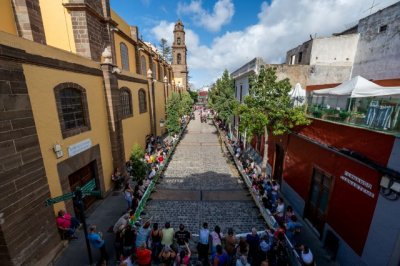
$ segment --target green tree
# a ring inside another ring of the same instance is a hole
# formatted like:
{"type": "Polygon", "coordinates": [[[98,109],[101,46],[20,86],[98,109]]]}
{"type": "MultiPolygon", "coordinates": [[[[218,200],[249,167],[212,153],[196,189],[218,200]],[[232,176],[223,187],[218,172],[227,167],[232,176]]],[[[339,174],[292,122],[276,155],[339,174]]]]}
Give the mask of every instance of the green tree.
{"type": "Polygon", "coordinates": [[[231,121],[235,110],[239,104],[235,97],[235,93],[234,80],[230,77],[229,73],[226,69],[222,75],[222,77],[217,80],[210,89],[208,101],[209,106],[216,111],[219,118],[228,123],[230,128],[231,121]]]}
{"type": "Polygon", "coordinates": [[[166,127],[168,131],[169,134],[172,135],[179,132],[180,130],[180,95],[177,93],[173,93],[169,98],[167,101],[166,112],[166,127]]]}
{"type": "Polygon", "coordinates": [[[180,105],[180,115],[181,117],[184,115],[189,115],[192,111],[194,102],[192,98],[188,92],[184,92],[181,94],[180,105]]]}
{"type": "Polygon", "coordinates": [[[189,90],[189,93],[194,103],[197,103],[198,101],[198,91],[195,91],[189,90]]]}
{"type": "Polygon", "coordinates": [[[159,45],[160,52],[159,50],[159,52],[162,57],[168,62],[171,63],[172,57],[172,52],[171,48],[168,44],[168,41],[166,39],[162,38],[161,39],[159,45]]]}
{"type": "Polygon", "coordinates": [[[146,176],[149,169],[149,168],[148,164],[144,161],[144,151],[139,144],[135,144],[132,149],[130,159],[132,165],[132,169],[130,175],[131,175],[137,180],[143,180],[146,176]]]}
{"type": "Polygon", "coordinates": [[[306,125],[310,123],[305,114],[304,107],[293,107],[289,93],[291,88],[290,83],[288,79],[277,81],[277,77],[274,69],[270,68],[266,69],[262,66],[258,75],[253,75],[250,79],[250,84],[249,95],[244,98],[244,103],[236,110],[240,117],[240,123],[239,130],[242,132],[247,132],[247,136],[250,140],[251,136],[264,134],[265,139],[263,160],[262,165],[262,170],[265,174],[268,158],[268,138],[269,134],[276,136],[290,132],[293,127],[301,125],[306,125]]]}
{"type": "Polygon", "coordinates": [[[180,94],[178,93],[173,93],[169,98],[167,102],[166,113],[166,127],[170,135],[172,135],[179,132],[181,124],[180,123],[182,116],[190,114],[192,110],[193,106],[193,100],[188,92],[184,92],[180,94]]]}

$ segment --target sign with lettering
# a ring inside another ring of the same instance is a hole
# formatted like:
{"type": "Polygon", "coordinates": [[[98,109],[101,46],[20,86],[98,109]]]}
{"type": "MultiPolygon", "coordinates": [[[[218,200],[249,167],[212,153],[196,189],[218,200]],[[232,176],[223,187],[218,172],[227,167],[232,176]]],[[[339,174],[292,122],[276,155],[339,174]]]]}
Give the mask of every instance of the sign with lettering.
{"type": "Polygon", "coordinates": [[[68,149],[68,153],[70,158],[71,157],[84,151],[89,149],[92,145],[92,143],[90,139],[87,139],[69,146],[68,149]]]}
{"type": "Polygon", "coordinates": [[[370,191],[372,188],[372,184],[352,174],[347,171],[343,172],[345,173],[339,178],[348,184],[354,187],[365,194],[372,198],[374,198],[374,193],[370,191]]]}

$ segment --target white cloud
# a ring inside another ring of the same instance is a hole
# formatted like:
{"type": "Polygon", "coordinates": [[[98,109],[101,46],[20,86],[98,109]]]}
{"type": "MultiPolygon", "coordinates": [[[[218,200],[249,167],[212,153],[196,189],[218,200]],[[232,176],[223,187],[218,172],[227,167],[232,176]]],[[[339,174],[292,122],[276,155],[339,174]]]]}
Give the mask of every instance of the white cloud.
{"type": "Polygon", "coordinates": [[[218,0],[215,4],[213,8],[213,12],[211,13],[206,10],[202,8],[202,4],[201,0],[192,0],[189,4],[181,3],[178,4],[178,14],[185,14],[192,15],[195,23],[204,27],[208,30],[212,32],[216,32],[220,30],[222,26],[228,24],[233,16],[235,11],[234,9],[234,5],[231,0],[218,0]]]}
{"type": "MultiPolygon", "coordinates": [[[[273,0],[270,6],[265,2],[261,4],[257,23],[249,26],[240,31],[227,32],[215,38],[211,44],[207,46],[201,43],[197,34],[186,27],[186,33],[188,53],[188,62],[191,80],[197,87],[211,83],[219,76],[225,68],[232,71],[256,57],[261,57],[270,63],[282,63],[285,59],[287,51],[309,39],[310,34],[320,36],[329,36],[333,33],[338,32],[355,25],[361,17],[369,16],[369,11],[365,12],[369,7],[364,0],[273,0]]],[[[162,36],[170,41],[173,37],[172,33],[174,24],[164,21],[151,30],[158,38],[162,36]]],[[[373,12],[374,12],[398,1],[396,0],[382,0],[373,12]]],[[[201,5],[194,4],[193,9],[199,8],[201,11],[201,5]]]]}

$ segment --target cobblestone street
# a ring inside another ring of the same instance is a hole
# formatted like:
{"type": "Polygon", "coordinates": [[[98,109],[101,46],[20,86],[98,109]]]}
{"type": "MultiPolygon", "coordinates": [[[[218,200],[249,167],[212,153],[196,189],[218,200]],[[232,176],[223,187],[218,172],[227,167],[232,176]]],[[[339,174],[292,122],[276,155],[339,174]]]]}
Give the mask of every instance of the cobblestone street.
{"type": "Polygon", "coordinates": [[[224,233],[231,227],[238,233],[250,232],[253,225],[260,230],[265,226],[263,220],[259,218],[258,211],[242,181],[235,169],[231,164],[229,158],[225,156],[218,138],[215,127],[209,123],[201,123],[198,114],[195,120],[189,124],[188,131],[178,146],[164,177],[158,185],[144,211],[143,220],[153,216],[152,222],[157,222],[163,226],[166,221],[170,221],[174,228],[178,228],[180,223],[185,224],[190,232],[197,234],[202,223],[209,222],[209,228],[213,229],[215,225],[219,225],[224,233]]]}

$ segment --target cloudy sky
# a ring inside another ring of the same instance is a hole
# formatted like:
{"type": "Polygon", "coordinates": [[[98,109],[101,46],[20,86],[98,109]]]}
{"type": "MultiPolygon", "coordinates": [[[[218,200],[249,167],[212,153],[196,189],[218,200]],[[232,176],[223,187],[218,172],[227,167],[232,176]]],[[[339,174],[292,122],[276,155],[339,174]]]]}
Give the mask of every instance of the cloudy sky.
{"type": "Polygon", "coordinates": [[[282,63],[285,59],[286,51],[309,39],[310,35],[315,36],[327,36],[355,25],[359,19],[379,10],[399,0],[270,0],[266,1],[256,0],[131,0],[111,0],[111,7],[131,25],[137,25],[143,40],[158,45],[160,39],[165,38],[172,44],[174,23],[180,18],[185,25],[190,81],[197,88],[210,84],[218,78],[224,69],[233,71],[255,57],[261,57],[268,63],[282,63]]]}

